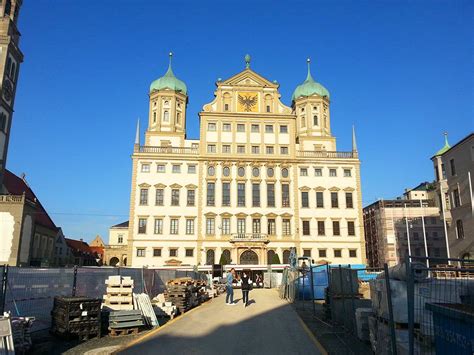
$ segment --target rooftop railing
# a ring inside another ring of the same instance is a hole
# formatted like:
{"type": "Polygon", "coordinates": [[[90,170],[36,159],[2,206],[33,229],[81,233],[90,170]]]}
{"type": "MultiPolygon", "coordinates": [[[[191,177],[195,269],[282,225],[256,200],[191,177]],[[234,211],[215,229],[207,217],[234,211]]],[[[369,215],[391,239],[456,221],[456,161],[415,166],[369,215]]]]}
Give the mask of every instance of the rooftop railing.
{"type": "Polygon", "coordinates": [[[198,148],[188,147],[169,147],[149,146],[141,146],[135,148],[135,152],[144,153],[168,154],[177,154],[181,155],[185,154],[196,155],[198,154],[199,150],[198,148]]]}
{"type": "Polygon", "coordinates": [[[0,195],[0,203],[20,203],[24,201],[25,196],[23,195],[0,195]]]}
{"type": "Polygon", "coordinates": [[[321,158],[335,158],[339,159],[356,158],[358,153],[350,151],[348,152],[331,151],[305,151],[301,150],[297,151],[297,157],[321,158]]]}
{"type": "Polygon", "coordinates": [[[233,234],[230,241],[232,242],[247,241],[268,242],[269,240],[267,234],[255,233],[239,233],[237,234],[233,234]]]}

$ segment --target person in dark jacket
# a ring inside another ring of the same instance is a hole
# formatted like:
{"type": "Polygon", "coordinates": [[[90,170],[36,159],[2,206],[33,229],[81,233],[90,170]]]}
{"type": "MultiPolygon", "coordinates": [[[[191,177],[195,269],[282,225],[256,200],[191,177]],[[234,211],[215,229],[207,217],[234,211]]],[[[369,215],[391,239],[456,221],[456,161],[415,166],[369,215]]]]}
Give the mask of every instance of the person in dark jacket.
{"type": "Polygon", "coordinates": [[[243,271],[241,278],[241,282],[242,296],[244,306],[245,308],[248,304],[248,299],[251,283],[251,282],[250,278],[246,271],[243,271]]]}

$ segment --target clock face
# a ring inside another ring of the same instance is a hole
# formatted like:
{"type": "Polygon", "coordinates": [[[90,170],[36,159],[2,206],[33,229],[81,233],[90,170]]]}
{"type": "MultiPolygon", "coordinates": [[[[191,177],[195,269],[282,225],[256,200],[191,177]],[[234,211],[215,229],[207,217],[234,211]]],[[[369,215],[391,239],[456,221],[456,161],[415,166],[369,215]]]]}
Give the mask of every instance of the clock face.
{"type": "Polygon", "coordinates": [[[3,95],[6,101],[11,101],[13,94],[13,89],[11,84],[10,81],[6,80],[5,79],[3,86],[3,95]]]}
{"type": "Polygon", "coordinates": [[[258,94],[256,93],[246,92],[242,92],[238,94],[238,111],[243,112],[257,112],[258,108],[258,94]]]}

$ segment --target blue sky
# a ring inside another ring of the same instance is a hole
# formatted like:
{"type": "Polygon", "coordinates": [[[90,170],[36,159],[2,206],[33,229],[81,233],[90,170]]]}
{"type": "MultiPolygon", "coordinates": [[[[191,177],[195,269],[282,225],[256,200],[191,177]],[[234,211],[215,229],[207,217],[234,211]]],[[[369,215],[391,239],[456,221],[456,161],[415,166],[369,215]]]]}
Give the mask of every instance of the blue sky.
{"type": "Polygon", "coordinates": [[[25,172],[29,182],[55,221],[69,237],[91,239],[96,233],[106,237],[108,226],[128,219],[131,170],[131,155],[137,117],[147,118],[149,83],[166,72],[169,50],[175,53],[173,66],[175,74],[187,84],[189,93],[187,124],[189,137],[198,138],[198,113],[204,104],[212,101],[216,78],[227,78],[244,68],[244,54],[251,53],[252,69],[271,80],[278,80],[283,102],[290,105],[292,90],[306,78],[306,57],[311,57],[313,77],[327,87],[331,94],[332,131],[337,138],[338,150],[351,150],[351,126],[355,123],[362,166],[362,183],[364,206],[378,198],[391,198],[401,194],[403,189],[433,178],[431,155],[443,145],[443,132],[447,131],[452,144],[474,130],[473,25],[474,2],[470,1],[186,1],[103,0],[99,1],[36,0],[24,2],[20,18],[21,46],[26,58],[21,68],[7,167],[17,174],[25,172]]]}

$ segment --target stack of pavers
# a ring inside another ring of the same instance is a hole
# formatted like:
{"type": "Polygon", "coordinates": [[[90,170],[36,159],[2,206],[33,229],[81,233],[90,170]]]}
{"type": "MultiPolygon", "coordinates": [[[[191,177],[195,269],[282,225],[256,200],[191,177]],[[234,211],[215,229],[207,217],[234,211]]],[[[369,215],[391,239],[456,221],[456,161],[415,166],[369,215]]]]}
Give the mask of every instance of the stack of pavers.
{"type": "Polygon", "coordinates": [[[109,276],[107,280],[105,281],[107,294],[103,296],[104,302],[104,306],[109,312],[108,316],[109,320],[109,329],[111,336],[134,334],[138,333],[140,327],[144,324],[141,310],[133,310],[133,289],[134,283],[131,277],[113,276],[109,276]]]}
{"type": "Polygon", "coordinates": [[[57,296],[54,300],[54,306],[51,313],[52,317],[52,326],[51,331],[56,334],[68,338],[73,335],[77,335],[80,339],[85,340],[93,336],[100,337],[101,300],[92,298],[80,297],[65,297],[57,296]]]}
{"type": "Polygon", "coordinates": [[[184,277],[182,278],[172,279],[167,282],[165,296],[166,302],[172,302],[178,309],[180,313],[184,313],[193,307],[198,305],[207,299],[205,289],[206,285],[205,281],[195,280],[189,277],[184,277]]]}

